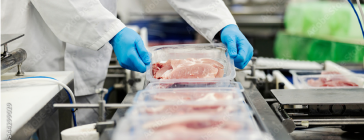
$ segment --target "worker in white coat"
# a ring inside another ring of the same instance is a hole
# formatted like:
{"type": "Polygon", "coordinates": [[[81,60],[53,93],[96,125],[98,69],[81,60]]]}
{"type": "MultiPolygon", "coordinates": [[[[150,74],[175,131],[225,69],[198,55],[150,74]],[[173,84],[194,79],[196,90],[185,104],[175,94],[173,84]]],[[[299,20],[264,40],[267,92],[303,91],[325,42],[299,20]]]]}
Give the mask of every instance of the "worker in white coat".
{"type": "MultiPolygon", "coordinates": [[[[96,103],[99,97],[94,93],[95,89],[102,87],[106,76],[112,51],[113,49],[120,64],[123,68],[141,72],[145,72],[150,62],[150,57],[139,35],[135,32],[127,27],[119,20],[115,17],[116,9],[116,0],[80,0],[2,0],[1,11],[1,17],[2,23],[1,28],[2,34],[25,34],[21,42],[8,45],[10,49],[14,49],[18,47],[26,50],[28,54],[28,58],[23,64],[25,71],[74,71],[75,75],[75,92],[77,103],[96,103]]],[[[252,56],[253,48],[238,28],[234,19],[222,0],[168,0],[172,7],[199,33],[211,42],[215,39],[220,40],[228,47],[228,51],[231,57],[234,58],[235,66],[239,68],[244,68],[247,64],[252,56]]],[[[76,110],[77,123],[80,125],[97,121],[97,110],[82,111],[83,109],[76,110]]]]}

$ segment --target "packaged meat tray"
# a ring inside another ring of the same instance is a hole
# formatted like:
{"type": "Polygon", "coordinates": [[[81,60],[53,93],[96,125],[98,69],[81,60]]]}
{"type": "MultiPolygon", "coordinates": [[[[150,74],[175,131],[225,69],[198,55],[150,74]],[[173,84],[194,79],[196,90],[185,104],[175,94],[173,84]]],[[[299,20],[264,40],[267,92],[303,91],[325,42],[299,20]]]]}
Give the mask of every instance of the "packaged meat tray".
{"type": "Polygon", "coordinates": [[[212,88],[227,87],[236,88],[243,92],[244,90],[243,86],[238,82],[214,82],[208,83],[210,82],[195,81],[197,82],[159,82],[149,83],[145,89],[147,90],[150,89],[159,89],[178,88],[212,88]]]}
{"type": "Polygon", "coordinates": [[[323,71],[321,75],[309,75],[297,76],[297,87],[301,89],[320,88],[364,88],[364,75],[362,74],[358,74],[344,75],[337,72],[327,72],[323,71]]]}
{"type": "Polygon", "coordinates": [[[210,81],[229,81],[233,79],[236,75],[234,63],[227,52],[227,49],[225,45],[221,43],[215,44],[188,44],[178,45],[156,46],[150,48],[151,56],[152,56],[151,61],[152,64],[148,67],[146,74],[146,79],[151,82],[165,81],[172,82],[179,82],[210,81]]]}
{"type": "Polygon", "coordinates": [[[234,114],[226,114],[222,113],[218,115],[205,115],[201,114],[187,115],[181,115],[159,116],[143,116],[135,117],[129,116],[127,122],[129,123],[130,129],[120,133],[124,133],[120,137],[129,139],[138,140],[199,140],[203,139],[210,140],[222,140],[220,139],[229,140],[238,140],[242,139],[247,140],[268,140],[272,138],[269,135],[262,133],[252,117],[247,115],[238,113],[234,114]]]}
{"type": "Polygon", "coordinates": [[[295,87],[300,88],[299,85],[299,83],[297,79],[298,76],[313,75],[320,75],[322,71],[323,70],[291,70],[289,71],[292,75],[292,79],[293,83],[292,83],[295,87]]]}
{"type": "Polygon", "coordinates": [[[194,102],[211,101],[209,102],[224,101],[239,101],[243,102],[244,98],[241,92],[236,88],[179,88],[173,89],[168,89],[146,90],[142,90],[137,93],[135,97],[133,102],[135,103],[166,102],[181,102],[183,103],[194,102]]]}
{"type": "Polygon", "coordinates": [[[238,102],[225,101],[219,102],[212,102],[206,101],[204,102],[193,102],[189,103],[173,102],[162,102],[156,103],[140,104],[136,104],[128,110],[126,114],[128,115],[135,116],[158,115],[169,115],[173,114],[173,115],[196,114],[204,114],[217,115],[223,113],[245,113],[253,115],[251,111],[246,103],[238,102]]]}

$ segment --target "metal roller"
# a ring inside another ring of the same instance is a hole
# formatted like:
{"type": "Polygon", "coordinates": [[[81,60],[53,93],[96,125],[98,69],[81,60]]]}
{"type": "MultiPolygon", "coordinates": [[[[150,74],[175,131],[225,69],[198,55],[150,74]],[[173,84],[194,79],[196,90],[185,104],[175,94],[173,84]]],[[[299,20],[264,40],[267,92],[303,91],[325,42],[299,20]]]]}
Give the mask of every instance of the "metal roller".
{"type": "Polygon", "coordinates": [[[280,109],[280,104],[278,103],[273,103],[271,106],[272,110],[274,111],[277,116],[281,121],[283,125],[289,133],[293,132],[294,131],[296,126],[294,122],[288,115],[286,112],[280,109]]]}

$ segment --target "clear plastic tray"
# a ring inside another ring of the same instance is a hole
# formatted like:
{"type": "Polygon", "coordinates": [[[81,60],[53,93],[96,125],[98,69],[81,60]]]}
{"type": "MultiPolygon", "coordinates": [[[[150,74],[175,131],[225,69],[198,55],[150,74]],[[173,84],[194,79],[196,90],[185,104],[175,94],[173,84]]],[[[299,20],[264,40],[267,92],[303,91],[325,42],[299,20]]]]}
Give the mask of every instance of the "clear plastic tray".
{"type": "Polygon", "coordinates": [[[296,88],[301,88],[297,78],[297,76],[313,75],[320,75],[322,71],[323,70],[292,70],[288,71],[292,74],[292,78],[293,84],[296,88]]]}
{"type": "Polygon", "coordinates": [[[166,139],[171,140],[178,138],[191,139],[189,140],[198,139],[231,139],[242,138],[255,140],[259,138],[260,140],[270,138],[269,136],[261,132],[253,118],[249,115],[238,113],[230,114],[226,114],[222,113],[218,115],[199,114],[187,115],[174,115],[172,114],[168,116],[164,115],[144,116],[136,116],[138,117],[130,116],[127,117],[130,128],[126,131],[117,133],[124,133],[123,138],[137,139],[160,140],[166,139]]]}
{"type": "Polygon", "coordinates": [[[336,75],[309,75],[297,76],[297,87],[301,89],[321,88],[364,88],[364,75],[362,74],[358,74],[346,75],[338,74],[336,75]],[[352,85],[355,84],[358,86],[349,86],[352,85]]]}
{"type": "Polygon", "coordinates": [[[147,132],[136,132],[132,134],[128,132],[117,133],[113,133],[113,135],[112,140],[165,140],[274,140],[272,136],[270,134],[262,132],[241,132],[238,134],[221,131],[218,130],[214,131],[212,129],[212,132],[207,132],[203,135],[197,133],[185,132],[180,133],[176,132],[164,132],[163,133],[157,132],[150,132],[149,136],[147,132]]]}
{"type": "Polygon", "coordinates": [[[179,133],[173,132],[168,134],[163,137],[158,137],[155,139],[149,137],[145,137],[141,136],[142,134],[139,135],[135,134],[131,134],[127,132],[122,132],[124,133],[113,133],[113,135],[112,140],[121,140],[119,139],[126,140],[274,140],[272,136],[270,134],[261,132],[249,132],[238,134],[231,135],[227,134],[227,135],[217,133],[213,134],[207,135],[202,136],[198,134],[190,134],[179,133]]]}
{"type": "Polygon", "coordinates": [[[209,102],[218,101],[244,101],[244,98],[241,92],[236,88],[177,88],[173,89],[160,89],[142,90],[138,92],[137,93],[135,97],[133,102],[135,103],[139,103],[162,102],[175,102],[175,103],[179,102],[184,103],[192,102],[211,101],[209,102]]]}
{"type": "Polygon", "coordinates": [[[157,79],[153,77],[151,66],[150,64],[146,73],[146,79],[151,82],[165,81],[172,82],[183,82],[206,81],[229,81],[234,79],[236,75],[234,63],[234,60],[230,58],[225,45],[221,43],[215,44],[187,44],[177,45],[155,46],[149,49],[152,55],[151,62],[153,64],[159,62],[165,62],[171,59],[178,59],[197,58],[195,59],[203,58],[207,58],[212,59],[219,62],[224,66],[224,76],[221,78],[197,79],[157,79]]]}
{"type": "Polygon", "coordinates": [[[210,102],[206,101],[204,102],[181,103],[169,102],[150,103],[146,104],[136,104],[132,107],[127,110],[126,115],[136,116],[159,115],[167,115],[172,114],[176,115],[193,114],[205,114],[216,115],[222,113],[245,113],[253,115],[247,104],[243,102],[233,102],[229,101],[215,102],[210,102]]]}
{"type": "Polygon", "coordinates": [[[208,83],[204,82],[199,81],[201,82],[161,82],[149,83],[145,89],[147,90],[152,89],[159,89],[178,88],[208,88],[206,87],[212,88],[227,87],[236,88],[243,92],[244,90],[243,86],[238,82],[210,82],[212,83],[206,82],[208,83]]]}

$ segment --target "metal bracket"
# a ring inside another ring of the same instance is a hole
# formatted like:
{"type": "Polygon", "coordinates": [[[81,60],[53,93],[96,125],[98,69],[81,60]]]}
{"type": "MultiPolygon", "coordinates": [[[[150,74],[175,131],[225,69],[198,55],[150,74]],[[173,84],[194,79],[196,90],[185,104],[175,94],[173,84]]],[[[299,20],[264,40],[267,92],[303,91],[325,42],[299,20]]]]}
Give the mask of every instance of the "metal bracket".
{"type": "Polygon", "coordinates": [[[255,67],[257,58],[256,57],[252,57],[251,59],[252,63],[251,68],[251,72],[250,76],[246,76],[245,78],[246,80],[250,80],[254,83],[257,83],[255,82],[259,79],[256,77],[255,76],[255,69],[256,71],[255,67]]]}
{"type": "Polygon", "coordinates": [[[103,100],[104,95],[108,92],[108,90],[104,88],[101,88],[96,90],[96,93],[99,94],[100,98],[100,99],[98,102],[98,104],[77,104],[79,103],[73,104],[63,104],[57,103],[59,104],[53,104],[54,108],[70,108],[68,109],[75,108],[98,108],[98,112],[99,116],[98,117],[98,121],[96,124],[95,129],[101,134],[106,127],[107,129],[107,126],[115,126],[116,123],[112,121],[105,121],[106,111],[106,109],[119,108],[123,108],[132,106],[132,104],[106,104],[105,100],[103,100]]]}

